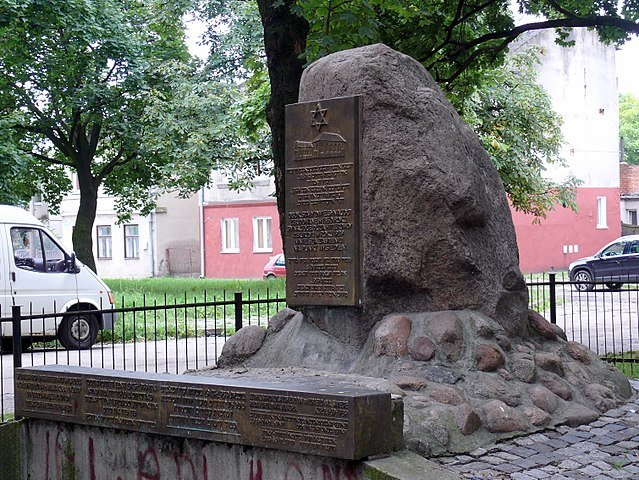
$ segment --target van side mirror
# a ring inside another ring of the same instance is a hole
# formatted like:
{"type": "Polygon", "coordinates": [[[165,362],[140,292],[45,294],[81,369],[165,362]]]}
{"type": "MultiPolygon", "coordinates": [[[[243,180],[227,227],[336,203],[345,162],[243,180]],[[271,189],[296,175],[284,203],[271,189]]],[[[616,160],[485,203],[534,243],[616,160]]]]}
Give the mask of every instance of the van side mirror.
{"type": "Polygon", "coordinates": [[[66,272],[69,273],[74,273],[74,274],[79,272],[79,269],[76,262],[76,256],[75,252],[73,252],[67,257],[66,264],[67,262],[66,268],[66,272]]]}

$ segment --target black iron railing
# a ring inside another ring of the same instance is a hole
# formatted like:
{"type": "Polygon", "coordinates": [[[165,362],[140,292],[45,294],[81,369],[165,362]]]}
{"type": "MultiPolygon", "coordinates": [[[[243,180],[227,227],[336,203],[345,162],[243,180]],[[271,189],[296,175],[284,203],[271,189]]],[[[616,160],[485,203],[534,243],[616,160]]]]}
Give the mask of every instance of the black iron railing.
{"type": "Polygon", "coordinates": [[[0,318],[0,327],[6,328],[9,324],[14,335],[2,337],[3,355],[0,355],[0,421],[10,420],[13,409],[13,369],[25,365],[65,364],[134,371],[180,373],[186,370],[203,368],[214,365],[228,336],[246,325],[258,325],[266,327],[270,317],[286,306],[285,298],[265,298],[249,294],[238,293],[209,300],[205,293],[203,301],[188,301],[186,295],[181,301],[165,299],[162,304],[154,303],[121,308],[110,308],[98,310],[82,310],[45,314],[18,306],[12,308],[11,317],[0,318]],[[115,315],[114,329],[100,330],[95,343],[89,348],[82,349],[80,344],[65,348],[58,339],[59,328],[65,318],[90,316],[97,321],[103,316],[115,315]]]}

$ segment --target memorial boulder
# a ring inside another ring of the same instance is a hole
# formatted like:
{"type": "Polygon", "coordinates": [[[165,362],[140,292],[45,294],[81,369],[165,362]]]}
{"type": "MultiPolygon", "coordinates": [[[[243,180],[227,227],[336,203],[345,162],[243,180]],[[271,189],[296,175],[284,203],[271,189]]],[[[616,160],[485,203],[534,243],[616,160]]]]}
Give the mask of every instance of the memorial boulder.
{"type": "MultiPolygon", "coordinates": [[[[287,302],[298,314],[288,311],[273,319],[260,349],[240,363],[242,375],[295,368],[322,371],[316,375],[347,375],[355,382],[362,377],[388,380],[391,390],[403,400],[405,444],[423,455],[468,451],[503,438],[565,423],[578,424],[624,401],[633,394],[625,377],[585,349],[567,341],[562,331],[528,308],[527,288],[518,266],[518,252],[508,201],[498,174],[475,134],[465,125],[427,71],[414,60],[381,44],[335,53],[309,65],[302,77],[299,103],[287,107],[286,216],[287,302]]],[[[233,351],[225,346],[222,358],[226,360],[233,351]]],[[[215,375],[234,375],[232,368],[215,375]]]]}
{"type": "Polygon", "coordinates": [[[526,327],[527,290],[519,268],[517,244],[507,199],[499,175],[475,134],[463,122],[440,88],[420,63],[381,44],[331,54],[310,65],[303,74],[300,89],[300,102],[356,95],[362,95],[362,117],[360,166],[361,184],[361,327],[370,327],[384,315],[393,312],[412,312],[468,309],[479,311],[498,321],[510,335],[521,335],[526,327]]]}

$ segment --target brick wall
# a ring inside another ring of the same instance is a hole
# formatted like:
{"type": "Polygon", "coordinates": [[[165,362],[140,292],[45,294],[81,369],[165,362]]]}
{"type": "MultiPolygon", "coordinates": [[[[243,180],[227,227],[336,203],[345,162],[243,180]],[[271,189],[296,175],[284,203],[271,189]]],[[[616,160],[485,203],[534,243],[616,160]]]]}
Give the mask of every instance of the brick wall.
{"type": "Polygon", "coordinates": [[[620,165],[620,191],[621,195],[630,194],[639,194],[639,165],[632,165],[622,162],[620,165]]]}

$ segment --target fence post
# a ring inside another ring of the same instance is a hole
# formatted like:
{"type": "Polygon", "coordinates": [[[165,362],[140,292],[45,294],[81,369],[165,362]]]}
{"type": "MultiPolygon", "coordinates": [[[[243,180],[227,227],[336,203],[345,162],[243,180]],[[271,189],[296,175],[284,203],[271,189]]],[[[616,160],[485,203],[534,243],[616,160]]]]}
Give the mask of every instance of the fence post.
{"type": "Polygon", "coordinates": [[[556,273],[550,273],[549,276],[550,293],[549,297],[550,301],[550,321],[552,324],[556,324],[556,273]]]}
{"type": "Polygon", "coordinates": [[[15,304],[12,308],[12,329],[13,361],[14,369],[22,366],[21,363],[22,354],[21,329],[21,306],[15,304]]]}
{"type": "Polygon", "coordinates": [[[234,292],[235,318],[235,332],[242,328],[243,324],[242,311],[242,292],[234,292]]]}

